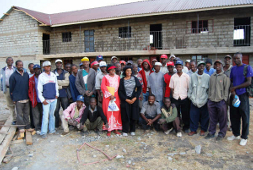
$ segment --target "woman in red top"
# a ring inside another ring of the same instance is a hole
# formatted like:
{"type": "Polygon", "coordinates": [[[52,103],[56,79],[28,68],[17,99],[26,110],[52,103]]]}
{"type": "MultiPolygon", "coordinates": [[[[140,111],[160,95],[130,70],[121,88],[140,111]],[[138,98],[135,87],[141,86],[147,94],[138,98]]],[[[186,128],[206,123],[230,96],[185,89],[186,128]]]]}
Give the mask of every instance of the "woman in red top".
{"type": "Polygon", "coordinates": [[[169,62],[168,61],[167,66],[169,72],[165,74],[164,75],[165,88],[164,92],[165,90],[165,96],[163,97],[167,97],[169,98],[171,93],[170,86],[169,88],[170,80],[171,78],[174,73],[173,68],[174,70],[174,64],[173,62],[169,62]]]}

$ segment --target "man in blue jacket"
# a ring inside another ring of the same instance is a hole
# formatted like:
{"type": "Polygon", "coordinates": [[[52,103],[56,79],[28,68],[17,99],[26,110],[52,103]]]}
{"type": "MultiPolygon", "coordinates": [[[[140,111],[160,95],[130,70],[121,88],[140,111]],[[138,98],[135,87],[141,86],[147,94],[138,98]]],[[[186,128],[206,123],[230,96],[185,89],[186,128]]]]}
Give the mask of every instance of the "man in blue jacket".
{"type": "Polygon", "coordinates": [[[17,125],[26,125],[24,126],[18,126],[21,136],[24,137],[24,135],[25,129],[31,130],[30,129],[30,118],[29,120],[30,109],[28,93],[29,85],[29,77],[28,73],[23,70],[23,63],[21,60],[17,60],[16,63],[17,70],[11,75],[9,80],[10,86],[9,86],[11,98],[16,106],[17,114],[17,125]]]}
{"type": "Polygon", "coordinates": [[[71,93],[73,103],[74,102],[76,102],[77,98],[78,94],[79,96],[80,94],[77,89],[75,83],[78,70],[78,67],[76,65],[72,65],[72,73],[69,77],[69,85],[71,93]]]}

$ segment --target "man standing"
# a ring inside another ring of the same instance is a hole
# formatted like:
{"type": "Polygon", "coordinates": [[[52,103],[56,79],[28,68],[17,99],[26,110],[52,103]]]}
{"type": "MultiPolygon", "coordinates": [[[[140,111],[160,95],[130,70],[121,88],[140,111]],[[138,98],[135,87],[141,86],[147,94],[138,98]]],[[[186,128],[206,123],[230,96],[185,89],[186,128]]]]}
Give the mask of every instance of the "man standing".
{"type": "Polygon", "coordinates": [[[190,70],[186,73],[191,77],[192,74],[198,71],[196,65],[195,61],[191,61],[190,64],[190,70]]]}
{"type": "Polygon", "coordinates": [[[189,101],[187,97],[187,93],[189,88],[190,76],[185,73],[182,72],[183,66],[183,61],[179,60],[177,60],[175,66],[176,64],[176,67],[177,73],[172,76],[171,78],[169,87],[171,88],[173,97],[172,102],[173,103],[176,105],[178,113],[178,117],[180,117],[180,110],[182,114],[182,118],[184,125],[183,130],[187,133],[189,132],[190,120],[188,105],[189,107],[189,101]]]}
{"type": "Polygon", "coordinates": [[[17,125],[24,125],[26,126],[21,126],[19,127],[20,137],[24,137],[24,135],[25,129],[30,130],[30,121],[29,116],[30,110],[28,93],[29,85],[29,77],[27,72],[24,72],[23,67],[23,63],[21,60],[17,60],[16,63],[17,70],[11,75],[9,80],[10,86],[9,85],[10,94],[11,98],[16,106],[17,114],[17,125]]]}
{"type": "Polygon", "coordinates": [[[147,88],[148,82],[148,80],[150,75],[153,71],[152,72],[152,68],[149,62],[149,60],[145,59],[142,64],[142,70],[139,72],[143,81],[143,90],[142,88],[143,96],[143,103],[147,101],[148,101],[149,91],[148,86],[147,88]]]}
{"type": "Polygon", "coordinates": [[[137,61],[138,68],[138,72],[142,70],[142,64],[143,60],[139,58],[137,61]]]}
{"type": "Polygon", "coordinates": [[[72,101],[75,102],[77,98],[78,95],[80,95],[79,91],[77,89],[75,84],[76,78],[78,71],[78,67],[76,65],[72,65],[72,73],[69,77],[69,86],[72,98],[72,101]]]}
{"type": "Polygon", "coordinates": [[[141,119],[142,117],[141,122],[142,126],[146,133],[147,132],[149,131],[151,126],[153,126],[158,132],[159,128],[160,130],[158,122],[160,117],[161,117],[161,108],[158,102],[156,102],[156,100],[155,96],[151,94],[151,95],[148,96],[148,101],[144,102],[141,110],[140,113],[141,119]]]}
{"type": "Polygon", "coordinates": [[[165,85],[164,90],[165,92],[164,97],[169,98],[171,97],[171,90],[169,86],[170,82],[170,80],[172,76],[174,73],[173,71],[174,67],[174,63],[170,61],[170,62],[167,63],[167,68],[169,72],[165,74],[164,75],[164,81],[165,85]]]}
{"type": "Polygon", "coordinates": [[[168,58],[167,55],[163,54],[163,56],[162,54],[160,60],[162,64],[162,65],[160,69],[160,73],[161,72],[164,74],[168,72],[168,70],[166,64],[168,58]]]}
{"type": "Polygon", "coordinates": [[[73,66],[69,63],[67,63],[64,68],[64,70],[66,70],[71,76],[72,69],[71,71],[71,66],[73,66]]]}
{"type": "Polygon", "coordinates": [[[56,68],[53,72],[57,77],[57,81],[59,92],[59,97],[57,99],[57,103],[55,111],[55,128],[57,128],[59,127],[60,119],[59,111],[61,106],[64,111],[68,106],[69,104],[67,93],[67,89],[69,85],[69,75],[71,75],[67,71],[62,69],[62,60],[58,59],[55,62],[56,68]]]}
{"type": "Polygon", "coordinates": [[[250,111],[249,102],[249,96],[247,92],[247,87],[251,84],[253,73],[252,66],[248,65],[242,63],[242,55],[241,53],[237,53],[233,56],[233,60],[236,65],[237,66],[232,67],[230,76],[231,80],[232,86],[230,89],[231,93],[230,110],[230,117],[232,128],[233,136],[229,137],[228,140],[240,139],[240,134],[241,120],[242,122],[242,133],[241,138],[240,145],[244,146],[247,144],[247,140],[249,132],[250,111]],[[234,107],[232,102],[236,94],[239,97],[240,103],[239,107],[234,107]]]}
{"type": "Polygon", "coordinates": [[[34,64],[33,63],[29,63],[28,66],[29,72],[28,73],[30,79],[34,74],[34,72],[33,68],[34,64]]]}
{"type": "Polygon", "coordinates": [[[190,64],[191,60],[186,60],[185,63],[185,67],[189,68],[187,69],[190,70],[190,64]]]}
{"type": "Polygon", "coordinates": [[[99,68],[99,63],[97,61],[93,61],[91,64],[91,68],[93,68],[97,73],[99,68]]]}
{"type": "Polygon", "coordinates": [[[49,61],[45,61],[44,63],[43,61],[43,66],[44,72],[40,74],[38,81],[38,95],[39,99],[42,103],[43,109],[43,115],[42,122],[41,131],[40,135],[45,139],[47,137],[48,127],[49,125],[49,133],[51,134],[55,133],[55,117],[54,115],[57,102],[57,99],[59,95],[57,79],[57,76],[52,72],[51,71],[51,62],[49,61]]]}
{"type": "Polygon", "coordinates": [[[76,82],[75,83],[76,87],[80,94],[84,96],[84,102],[87,107],[89,105],[89,101],[90,97],[95,96],[95,83],[96,73],[94,69],[90,68],[89,67],[89,63],[90,63],[88,58],[86,57],[85,57],[81,60],[83,63],[84,69],[79,71],[77,74],[76,78],[76,82]]]}
{"type": "Polygon", "coordinates": [[[79,129],[83,129],[83,135],[88,134],[88,130],[95,130],[95,132],[99,135],[102,131],[102,129],[104,123],[106,127],[109,128],[108,121],[107,123],[107,118],[106,118],[102,109],[100,106],[97,106],[97,103],[95,98],[91,98],[90,101],[89,106],[87,106],[84,110],[81,120],[81,128],[79,129]]]}
{"type": "Polygon", "coordinates": [[[116,73],[121,79],[123,77],[122,72],[123,74],[122,70],[121,65],[119,62],[116,62],[114,65],[116,68],[115,67],[116,73]]]}
{"type": "Polygon", "coordinates": [[[158,102],[161,108],[163,105],[164,91],[163,86],[164,88],[164,73],[160,72],[160,69],[162,65],[160,62],[156,62],[154,67],[155,71],[156,72],[151,73],[148,80],[148,84],[149,92],[155,96],[157,102],[158,102]]]}
{"type": "Polygon", "coordinates": [[[231,64],[232,57],[230,55],[226,55],[224,58],[224,62],[225,66],[223,68],[225,74],[230,78],[230,76],[231,70],[233,66],[231,64]]]}
{"type": "Polygon", "coordinates": [[[198,64],[198,70],[197,72],[192,74],[190,78],[191,78],[191,80],[189,86],[188,97],[191,101],[190,112],[190,128],[191,132],[187,134],[191,136],[198,133],[197,132],[199,121],[201,124],[201,129],[200,136],[204,136],[206,131],[207,131],[209,122],[209,116],[207,106],[208,95],[209,83],[210,76],[209,75],[204,73],[205,63],[204,61],[200,61],[198,64]]]}
{"type": "Polygon", "coordinates": [[[115,65],[117,62],[118,58],[116,56],[112,56],[111,59],[111,64],[115,66],[115,65]]]}
{"type": "Polygon", "coordinates": [[[33,66],[34,74],[29,80],[29,89],[28,93],[31,103],[31,109],[33,121],[34,126],[37,133],[39,136],[40,132],[42,119],[42,112],[43,112],[42,108],[42,104],[38,96],[38,78],[41,73],[41,69],[39,65],[37,64],[36,64],[33,66]]]}
{"type": "Polygon", "coordinates": [[[12,100],[10,96],[9,87],[9,79],[13,72],[15,71],[16,67],[13,66],[13,59],[12,57],[8,57],[6,60],[7,67],[6,65],[1,71],[1,91],[3,91],[7,105],[11,113],[13,120],[12,125],[15,125],[16,123],[16,118],[17,116],[15,110],[15,105],[14,105],[12,100]]]}
{"type": "Polygon", "coordinates": [[[101,72],[100,72],[96,75],[96,79],[95,88],[97,92],[98,96],[98,104],[101,108],[102,106],[103,94],[101,90],[101,86],[102,80],[105,75],[107,75],[107,73],[106,69],[107,65],[106,62],[102,61],[99,63],[101,72]]]}
{"type": "Polygon", "coordinates": [[[204,73],[208,74],[210,77],[216,70],[214,68],[210,68],[212,67],[212,59],[207,58],[205,62],[206,63],[206,67],[204,71],[204,73]]]}
{"type": "Polygon", "coordinates": [[[82,129],[80,128],[81,126],[80,121],[82,117],[83,112],[86,107],[84,104],[84,97],[81,95],[80,94],[77,98],[76,102],[73,103],[68,106],[67,109],[65,109],[61,115],[62,126],[64,130],[64,133],[63,131],[62,136],[64,136],[68,134],[69,133],[69,129],[68,125],[71,125],[78,128],[78,129],[82,129]]]}
{"type": "Polygon", "coordinates": [[[217,136],[216,140],[221,140],[226,136],[227,126],[227,107],[226,102],[228,98],[229,89],[230,85],[230,81],[228,77],[224,74],[223,69],[223,65],[222,61],[218,60],[216,60],[214,64],[216,69],[215,73],[211,75],[209,83],[209,99],[207,105],[209,113],[210,120],[209,131],[208,135],[204,138],[209,139],[214,137],[216,132],[216,126],[218,122],[219,124],[220,131],[218,134],[218,138],[217,136]]]}

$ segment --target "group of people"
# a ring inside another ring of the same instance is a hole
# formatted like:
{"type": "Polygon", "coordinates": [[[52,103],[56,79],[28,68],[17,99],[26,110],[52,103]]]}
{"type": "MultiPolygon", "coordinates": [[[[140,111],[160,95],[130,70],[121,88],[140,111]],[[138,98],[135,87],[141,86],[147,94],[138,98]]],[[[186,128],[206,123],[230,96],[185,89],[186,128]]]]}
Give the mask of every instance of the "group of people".
{"type": "Polygon", "coordinates": [[[44,138],[48,137],[46,133],[53,134],[61,125],[64,131],[61,135],[68,135],[70,126],[74,126],[77,130],[81,130],[83,135],[88,134],[91,129],[100,134],[104,129],[109,137],[113,131],[117,135],[128,136],[129,132],[134,137],[137,123],[147,132],[152,128],[157,131],[161,130],[168,134],[175,130],[177,137],[182,137],[182,130],[190,136],[196,135],[200,125],[199,134],[207,139],[214,138],[216,133],[216,126],[219,125],[219,131],[216,140],[222,140],[226,135],[228,129],[232,129],[233,135],[226,139],[230,140],[241,139],[240,145],[246,145],[249,132],[249,124],[250,116],[248,88],[251,84],[253,73],[251,66],[242,63],[242,53],[236,53],[233,57],[226,55],[223,61],[217,60],[213,63],[210,58],[200,62],[188,60],[184,63],[181,59],[173,55],[169,57],[165,54],[160,56],[160,63],[155,58],[151,61],[138,59],[136,64],[132,61],[118,61],[118,57],[112,56],[110,65],[106,63],[101,55],[97,56],[96,61],[91,63],[87,57],[82,58],[80,66],[68,64],[63,68],[63,61],[58,58],[55,62],[56,70],[51,70],[51,61],[43,61],[42,68],[37,64],[29,63],[27,72],[23,67],[22,60],[17,60],[14,67],[12,57],[6,59],[7,66],[1,70],[1,87],[13,117],[13,123],[18,126],[21,137],[27,131],[35,131],[44,138]],[[230,114],[230,127],[227,121],[230,114]],[[242,134],[240,131],[242,120],[242,134]],[[231,66],[233,61],[236,66],[231,66]],[[63,112],[59,112],[62,106],[63,112]]]}

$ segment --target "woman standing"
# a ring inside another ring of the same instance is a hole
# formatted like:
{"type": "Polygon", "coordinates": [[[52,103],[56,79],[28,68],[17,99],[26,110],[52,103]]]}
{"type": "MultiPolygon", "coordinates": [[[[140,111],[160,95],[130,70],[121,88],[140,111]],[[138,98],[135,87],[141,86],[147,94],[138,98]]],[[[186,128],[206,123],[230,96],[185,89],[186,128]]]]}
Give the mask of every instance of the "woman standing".
{"type": "Polygon", "coordinates": [[[107,118],[108,124],[109,124],[109,128],[107,128],[104,126],[103,125],[103,130],[107,130],[107,136],[109,136],[111,135],[111,131],[115,130],[115,134],[119,134],[120,136],[120,132],[118,132],[118,130],[122,130],[122,124],[120,110],[120,100],[118,94],[118,90],[120,78],[119,76],[115,74],[115,68],[117,68],[113,65],[109,64],[107,67],[107,72],[110,74],[108,74],[103,77],[101,85],[101,89],[103,93],[103,99],[102,108],[104,113],[107,118]]]}
{"type": "Polygon", "coordinates": [[[123,125],[123,136],[128,136],[129,127],[130,127],[130,131],[133,136],[135,135],[135,123],[139,118],[139,98],[141,91],[142,86],[141,85],[138,79],[134,76],[133,75],[133,70],[131,66],[125,66],[123,70],[123,74],[125,77],[120,80],[119,94],[121,101],[121,117],[123,125]]]}

